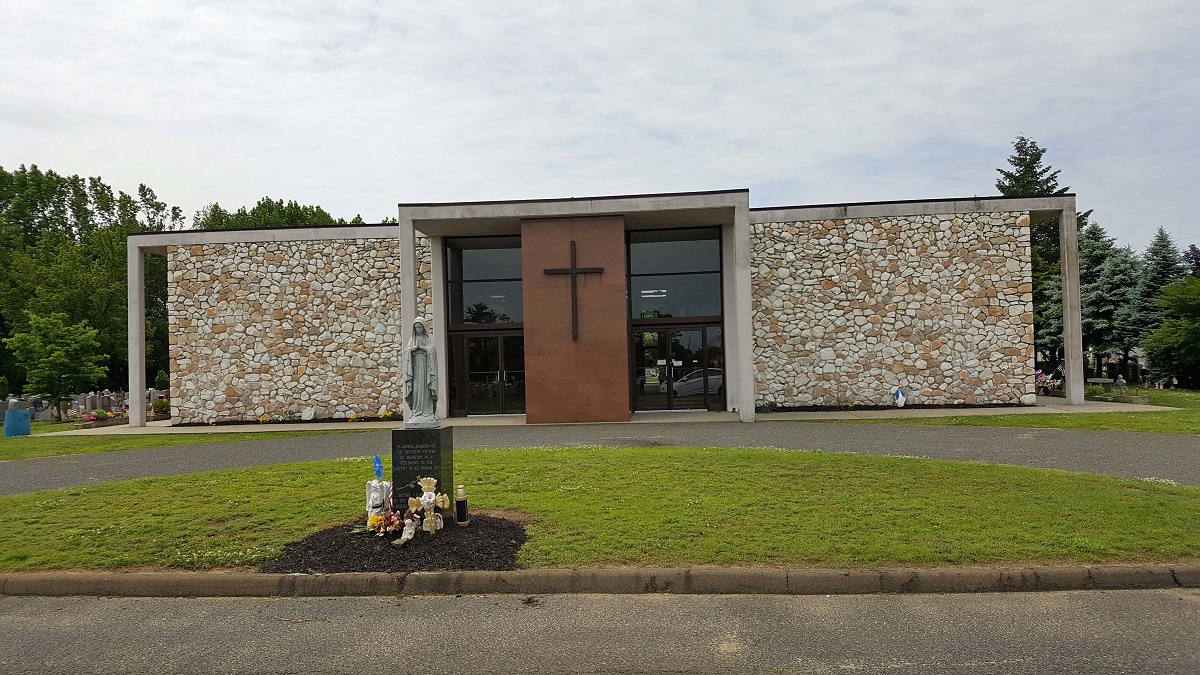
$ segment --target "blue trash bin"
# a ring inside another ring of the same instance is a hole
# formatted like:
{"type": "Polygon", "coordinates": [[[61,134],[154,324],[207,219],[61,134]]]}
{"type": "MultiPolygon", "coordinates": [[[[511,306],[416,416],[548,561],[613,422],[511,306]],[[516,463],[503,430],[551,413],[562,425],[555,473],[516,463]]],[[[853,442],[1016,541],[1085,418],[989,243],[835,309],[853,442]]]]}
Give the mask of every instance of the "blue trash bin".
{"type": "Polygon", "coordinates": [[[11,409],[5,411],[4,437],[23,436],[31,434],[30,417],[30,411],[27,409],[11,409]]]}

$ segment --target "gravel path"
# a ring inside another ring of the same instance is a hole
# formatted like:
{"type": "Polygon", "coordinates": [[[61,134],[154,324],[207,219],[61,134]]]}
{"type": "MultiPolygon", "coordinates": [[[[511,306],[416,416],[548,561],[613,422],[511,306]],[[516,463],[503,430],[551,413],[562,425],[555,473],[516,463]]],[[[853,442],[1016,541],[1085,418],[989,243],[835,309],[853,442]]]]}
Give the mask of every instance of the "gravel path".
{"type": "MultiPolygon", "coordinates": [[[[731,422],[561,425],[539,426],[456,426],[455,446],[460,449],[553,446],[602,446],[765,447],[874,454],[898,454],[1070,470],[1130,477],[1158,477],[1189,485],[1200,485],[1200,437],[1177,434],[1047,429],[796,422],[773,421],[750,424],[731,422]]],[[[216,469],[389,453],[389,432],[350,433],[166,447],[0,462],[0,495],[153,476],[174,475],[216,469]]]]}

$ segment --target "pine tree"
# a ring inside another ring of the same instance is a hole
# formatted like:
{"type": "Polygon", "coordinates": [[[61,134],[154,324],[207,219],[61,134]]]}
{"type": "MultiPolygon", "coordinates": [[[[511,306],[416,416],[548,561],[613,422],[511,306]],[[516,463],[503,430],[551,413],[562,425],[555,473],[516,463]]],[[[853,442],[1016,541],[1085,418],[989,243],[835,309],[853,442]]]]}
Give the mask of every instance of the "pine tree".
{"type": "MultiPolygon", "coordinates": [[[[1059,232],[1058,218],[1031,224],[1031,257],[1035,329],[1035,348],[1046,359],[1053,360],[1062,344],[1062,323],[1059,232]]],[[[996,169],[1001,176],[994,185],[1001,195],[1012,197],[1030,197],[1061,195],[1069,192],[1070,187],[1060,187],[1058,180],[1060,171],[1042,163],[1046,151],[1033,140],[1022,135],[1013,142],[1014,153],[1007,158],[1012,170],[996,169]]],[[[1087,225],[1091,211],[1077,214],[1075,226],[1082,229],[1087,225]]]]}
{"type": "MultiPolygon", "coordinates": [[[[1024,136],[1018,136],[1013,143],[1014,153],[1007,158],[1012,170],[996,169],[1001,176],[994,185],[1002,196],[1017,197],[1030,197],[1060,195],[1067,193],[1070,187],[1059,187],[1058,177],[1061,171],[1042,163],[1046,149],[1039,146],[1035,141],[1024,136]]],[[[1044,272],[1057,274],[1059,255],[1059,241],[1057,220],[1031,224],[1031,243],[1036,262],[1039,257],[1047,264],[1044,272]],[[1053,264],[1054,270],[1048,268],[1053,264]]]]}
{"type": "Polygon", "coordinates": [[[1024,136],[1018,136],[1013,143],[1014,153],[1007,158],[1014,170],[996,169],[1002,176],[996,183],[996,187],[1004,196],[1038,196],[1059,195],[1067,193],[1070,187],[1060,188],[1058,182],[1060,171],[1048,166],[1043,166],[1042,162],[1046,149],[1039,146],[1035,141],[1024,136]]]}
{"type": "Polygon", "coordinates": [[[1135,327],[1140,338],[1154,331],[1162,324],[1164,309],[1159,303],[1159,298],[1165,288],[1186,278],[1188,273],[1181,254],[1164,228],[1159,227],[1142,258],[1142,274],[1137,288],[1133,317],[1135,327]]]}
{"type": "Polygon", "coordinates": [[[1194,244],[1189,245],[1188,250],[1183,252],[1183,259],[1193,277],[1200,278],[1200,249],[1194,244]]]}
{"type": "Polygon", "coordinates": [[[1084,289],[1082,295],[1082,305],[1087,307],[1095,334],[1102,337],[1093,344],[1093,349],[1103,354],[1121,353],[1121,370],[1129,380],[1128,364],[1130,353],[1138,344],[1139,334],[1135,321],[1136,292],[1141,276],[1140,258],[1131,247],[1114,248],[1103,263],[1097,283],[1084,289]]]}
{"type": "Polygon", "coordinates": [[[1035,286],[1034,301],[1035,350],[1043,354],[1046,360],[1057,361],[1063,345],[1062,289],[1060,277],[1056,274],[1044,278],[1040,286],[1035,286]]]}
{"type": "Polygon", "coordinates": [[[1083,344],[1085,348],[1093,351],[1099,359],[1105,352],[1104,346],[1111,341],[1110,327],[1112,322],[1104,313],[1106,309],[1100,286],[1103,267],[1114,249],[1115,241],[1099,224],[1093,222],[1088,224],[1079,234],[1079,268],[1081,303],[1081,321],[1083,344]]]}

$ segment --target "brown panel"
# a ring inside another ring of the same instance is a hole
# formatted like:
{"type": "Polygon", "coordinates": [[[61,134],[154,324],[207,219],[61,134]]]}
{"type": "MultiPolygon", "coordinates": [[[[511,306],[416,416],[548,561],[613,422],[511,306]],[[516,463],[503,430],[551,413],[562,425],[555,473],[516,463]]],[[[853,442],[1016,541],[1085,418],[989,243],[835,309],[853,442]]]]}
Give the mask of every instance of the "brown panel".
{"type": "Polygon", "coordinates": [[[526,371],[526,423],[629,421],[630,417],[624,223],[620,217],[605,217],[522,220],[524,327],[526,371]],[[601,267],[603,273],[578,276],[578,341],[572,341],[570,276],[545,274],[545,268],[570,268],[570,241],[576,241],[577,267],[601,267]]]}

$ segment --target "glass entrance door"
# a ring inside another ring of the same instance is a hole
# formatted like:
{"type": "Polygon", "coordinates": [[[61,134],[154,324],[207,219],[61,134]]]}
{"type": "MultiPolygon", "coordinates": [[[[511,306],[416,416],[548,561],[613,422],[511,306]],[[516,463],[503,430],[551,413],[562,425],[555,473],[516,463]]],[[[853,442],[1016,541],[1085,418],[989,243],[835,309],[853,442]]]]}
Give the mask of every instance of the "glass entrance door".
{"type": "Polygon", "coordinates": [[[521,413],[525,412],[525,381],[523,343],[523,335],[473,335],[467,337],[467,415],[521,413]]]}
{"type": "Polygon", "coordinates": [[[651,330],[639,329],[633,333],[634,365],[634,410],[706,409],[724,404],[723,369],[723,352],[720,326],[698,328],[651,330]]]}

